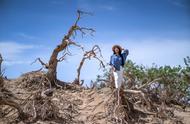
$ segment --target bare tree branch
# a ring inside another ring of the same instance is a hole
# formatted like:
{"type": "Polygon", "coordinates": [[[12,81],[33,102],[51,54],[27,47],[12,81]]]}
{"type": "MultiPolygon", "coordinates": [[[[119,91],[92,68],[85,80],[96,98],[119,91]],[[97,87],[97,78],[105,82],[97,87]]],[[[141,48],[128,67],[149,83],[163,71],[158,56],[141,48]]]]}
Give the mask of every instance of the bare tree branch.
{"type": "Polygon", "coordinates": [[[47,63],[45,63],[39,58],[38,58],[33,62],[31,64],[38,62],[36,61],[39,61],[41,65],[45,67],[47,70],[48,68],[49,67],[47,63]]]}
{"type": "Polygon", "coordinates": [[[83,66],[86,59],[87,59],[91,60],[89,59],[94,58],[99,61],[100,65],[100,69],[101,67],[105,68],[105,66],[103,62],[100,58],[104,58],[102,56],[100,47],[98,45],[94,45],[90,51],[86,51],[83,55],[82,61],[81,59],[78,69],[77,67],[77,77],[74,81],[75,84],[80,85],[81,85],[80,82],[80,74],[82,67],[83,66]],[[99,54],[101,55],[97,56],[99,52],[99,54]]]}
{"type": "Polygon", "coordinates": [[[65,60],[65,56],[68,55],[70,55],[70,53],[64,53],[58,60],[58,62],[60,62],[64,60],[65,60]]]}
{"type": "Polygon", "coordinates": [[[148,82],[137,88],[138,90],[148,86],[152,84],[153,83],[157,82],[161,80],[161,78],[157,78],[157,79],[152,80],[154,81],[148,82]]]}

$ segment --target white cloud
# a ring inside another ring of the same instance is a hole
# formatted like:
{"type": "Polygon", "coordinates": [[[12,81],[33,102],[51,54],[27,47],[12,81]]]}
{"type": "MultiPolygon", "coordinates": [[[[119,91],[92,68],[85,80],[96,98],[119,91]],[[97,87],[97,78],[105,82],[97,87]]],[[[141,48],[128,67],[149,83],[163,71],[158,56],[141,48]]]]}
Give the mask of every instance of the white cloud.
{"type": "Polygon", "coordinates": [[[36,48],[36,46],[34,45],[29,45],[21,44],[16,42],[10,41],[2,41],[4,42],[0,42],[0,53],[6,58],[13,58],[17,56],[17,55],[25,50],[30,49],[36,48]]]}
{"type": "Polygon", "coordinates": [[[21,33],[17,33],[17,35],[23,38],[30,39],[36,39],[36,37],[29,35],[25,33],[19,32],[21,33]]]}
{"type": "Polygon", "coordinates": [[[153,39],[151,40],[146,40],[140,41],[128,40],[121,42],[116,42],[112,44],[106,43],[101,44],[103,54],[106,58],[107,61],[109,61],[109,57],[112,53],[111,49],[112,45],[117,44],[119,44],[128,49],[129,49],[129,53],[130,53],[128,58],[131,59],[138,64],[143,64],[149,66],[151,66],[153,62],[159,65],[173,65],[171,66],[178,65],[182,65],[183,63],[183,58],[189,55],[190,55],[190,41],[167,40],[161,40],[153,39]]]}
{"type": "MultiPolygon", "coordinates": [[[[153,39],[138,41],[132,40],[128,40],[119,42],[109,41],[111,42],[91,42],[79,43],[84,46],[85,50],[90,50],[94,44],[98,44],[101,48],[105,63],[109,63],[109,60],[112,53],[111,47],[115,44],[119,44],[128,49],[130,53],[128,59],[132,60],[138,64],[142,64],[150,66],[154,63],[161,65],[183,65],[183,58],[190,54],[190,40],[183,41],[173,40],[157,39],[153,39]]],[[[40,66],[38,63],[31,66],[30,63],[34,61],[35,58],[40,57],[47,62],[49,58],[53,48],[48,50],[41,50],[41,54],[38,51],[38,47],[39,46],[22,44],[14,42],[0,42],[0,51],[2,55],[9,59],[13,60],[15,61],[7,61],[6,64],[7,66],[16,64],[19,69],[23,68],[22,64],[25,64],[26,68],[31,70],[33,66],[40,66]],[[20,56],[22,52],[23,53],[28,50],[33,50],[38,52],[31,53],[33,57],[29,58],[31,60],[24,61],[25,56],[20,56]],[[16,57],[20,55],[19,59],[16,57]]],[[[59,63],[58,68],[58,78],[65,81],[73,81],[76,76],[76,70],[82,57],[83,52],[76,47],[71,47],[70,51],[75,56],[70,56],[66,57],[66,61],[59,63]]],[[[95,80],[97,75],[102,73],[102,70],[99,70],[99,63],[94,59],[85,61],[83,68],[82,68],[81,72],[81,79],[84,79],[88,84],[90,80],[95,80]]],[[[14,69],[12,65],[9,69],[14,69]]],[[[9,77],[9,74],[11,71],[7,73],[9,77]]],[[[23,73],[26,71],[23,69],[23,73]]]]}
{"type": "Polygon", "coordinates": [[[187,56],[190,52],[190,42],[188,41],[179,41],[171,40],[168,40],[164,41],[159,41],[155,42],[149,41],[144,41],[140,43],[136,44],[133,45],[131,49],[131,58],[141,64],[148,65],[150,66],[153,63],[155,63],[159,65],[171,65],[173,66],[178,65],[182,65],[183,63],[183,58],[187,56]]]}
{"type": "MultiPolygon", "coordinates": [[[[112,49],[111,49],[114,44],[118,44],[124,47],[125,48],[129,49],[130,55],[129,53],[128,59],[130,59],[134,62],[138,64],[142,64],[146,66],[150,66],[154,63],[161,66],[164,65],[169,65],[173,66],[180,65],[184,65],[183,62],[183,58],[190,54],[190,41],[185,41],[158,39],[151,39],[147,40],[138,41],[132,40],[124,40],[120,42],[113,42],[115,41],[109,42],[87,42],[83,45],[86,49],[90,49],[93,45],[98,44],[101,48],[104,59],[104,63],[107,64],[109,63],[110,57],[112,54],[112,49]]],[[[85,62],[83,67],[81,71],[81,79],[85,79],[85,83],[89,83],[90,80],[95,80],[97,75],[103,73],[103,71],[102,70],[98,70],[99,68],[99,63],[94,59],[90,60],[88,60],[85,62]]],[[[75,72],[76,69],[79,62],[79,59],[75,59],[75,61],[72,61],[72,67],[70,62],[63,66],[67,68],[64,73],[63,71],[58,72],[63,74],[66,73],[69,68],[75,72]]],[[[76,76],[76,73],[72,73],[72,77],[76,76]]],[[[109,66],[106,67],[109,68],[109,66]]]]}
{"type": "MultiPolygon", "coordinates": [[[[2,55],[5,61],[4,60],[4,64],[8,66],[16,64],[29,64],[29,61],[24,58],[28,57],[27,53],[26,56],[25,53],[25,52],[38,49],[41,48],[42,48],[44,47],[40,45],[36,46],[38,45],[28,44],[24,44],[12,41],[2,41],[4,42],[0,42],[0,52],[2,55]],[[21,56],[22,54],[25,55],[25,57],[21,56]]],[[[30,60],[33,61],[35,60],[30,60]]]]}
{"type": "Polygon", "coordinates": [[[15,61],[6,61],[3,63],[7,66],[18,65],[27,64],[31,64],[31,61],[27,61],[15,60],[17,61],[13,60],[15,61]]]}

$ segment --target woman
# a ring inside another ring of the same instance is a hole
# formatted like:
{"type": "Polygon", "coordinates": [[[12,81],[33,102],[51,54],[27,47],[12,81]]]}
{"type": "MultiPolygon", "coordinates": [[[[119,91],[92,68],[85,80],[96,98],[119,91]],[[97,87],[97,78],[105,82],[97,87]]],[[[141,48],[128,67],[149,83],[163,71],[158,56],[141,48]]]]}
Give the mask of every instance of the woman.
{"type": "Polygon", "coordinates": [[[125,51],[121,46],[117,45],[114,45],[112,48],[113,54],[110,59],[110,65],[112,66],[113,74],[114,74],[115,86],[116,89],[120,89],[121,86],[123,81],[123,68],[127,57],[129,52],[127,49],[125,51]]]}

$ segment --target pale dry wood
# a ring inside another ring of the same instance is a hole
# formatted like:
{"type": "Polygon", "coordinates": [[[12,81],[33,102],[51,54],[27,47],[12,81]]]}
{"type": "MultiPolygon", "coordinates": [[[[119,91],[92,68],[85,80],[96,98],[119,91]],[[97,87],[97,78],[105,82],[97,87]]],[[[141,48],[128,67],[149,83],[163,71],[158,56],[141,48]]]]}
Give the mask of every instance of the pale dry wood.
{"type": "Polygon", "coordinates": [[[151,85],[152,84],[157,82],[161,80],[163,78],[157,78],[152,81],[148,82],[144,84],[139,87],[136,88],[139,90],[146,87],[151,85]]]}

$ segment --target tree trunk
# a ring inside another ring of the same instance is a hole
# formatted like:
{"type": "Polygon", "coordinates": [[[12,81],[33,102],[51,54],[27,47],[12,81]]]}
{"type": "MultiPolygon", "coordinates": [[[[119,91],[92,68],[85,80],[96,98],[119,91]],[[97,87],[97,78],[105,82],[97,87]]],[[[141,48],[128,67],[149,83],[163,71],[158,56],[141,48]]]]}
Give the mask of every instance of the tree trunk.
{"type": "Polygon", "coordinates": [[[83,57],[80,63],[78,68],[77,69],[77,78],[75,80],[75,84],[80,85],[80,75],[81,69],[83,65],[86,58],[84,57],[83,57]]]}
{"type": "Polygon", "coordinates": [[[55,85],[57,78],[57,66],[58,62],[57,58],[59,53],[60,52],[66,48],[68,44],[69,43],[65,40],[61,42],[63,43],[59,45],[54,49],[49,61],[48,68],[47,76],[53,87],[54,85],[55,87],[55,85]]]}

